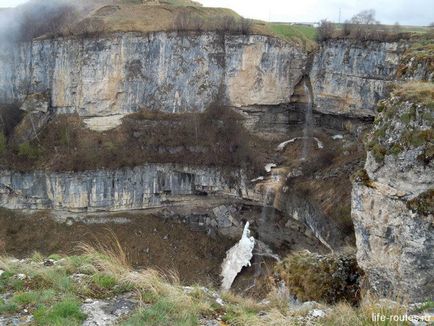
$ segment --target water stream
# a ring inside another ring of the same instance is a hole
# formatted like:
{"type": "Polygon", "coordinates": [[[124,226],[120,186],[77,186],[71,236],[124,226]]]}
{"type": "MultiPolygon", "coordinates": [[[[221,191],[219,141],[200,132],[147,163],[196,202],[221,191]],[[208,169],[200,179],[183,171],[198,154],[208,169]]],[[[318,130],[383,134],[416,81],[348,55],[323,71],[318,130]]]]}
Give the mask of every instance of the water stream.
{"type": "Polygon", "coordinates": [[[306,80],[304,80],[303,84],[304,92],[306,95],[307,99],[305,113],[305,122],[303,132],[303,147],[301,160],[305,161],[309,153],[310,148],[310,140],[312,137],[313,120],[312,107],[312,98],[309,87],[308,86],[306,80]]]}

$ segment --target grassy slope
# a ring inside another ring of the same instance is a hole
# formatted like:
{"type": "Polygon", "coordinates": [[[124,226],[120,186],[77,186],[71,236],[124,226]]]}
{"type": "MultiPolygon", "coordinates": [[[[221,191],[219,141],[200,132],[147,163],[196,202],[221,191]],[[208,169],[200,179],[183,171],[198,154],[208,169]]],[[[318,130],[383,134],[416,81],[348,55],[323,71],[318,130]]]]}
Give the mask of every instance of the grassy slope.
{"type": "MultiPolygon", "coordinates": [[[[290,325],[298,323],[304,324],[310,309],[288,308],[287,299],[278,295],[275,291],[270,294],[266,303],[260,303],[253,299],[242,297],[229,293],[219,293],[224,302],[223,306],[217,303],[212,291],[207,291],[200,287],[193,287],[186,291],[173,275],[165,276],[153,270],[133,271],[120,247],[114,242],[113,248],[108,249],[83,246],[83,255],[78,256],[62,257],[55,255],[50,257],[57,262],[52,266],[44,266],[43,262],[45,258],[35,253],[32,258],[23,262],[0,256],[0,268],[4,271],[0,278],[0,293],[10,292],[12,296],[0,300],[0,317],[12,316],[26,309],[32,314],[36,325],[80,325],[87,317],[81,312],[80,307],[85,298],[103,299],[124,293],[134,293],[134,298],[139,301],[138,308],[128,317],[121,321],[121,325],[198,325],[200,319],[212,320],[219,317],[228,325],[290,325]],[[82,274],[81,281],[76,281],[70,276],[78,273],[82,274]],[[24,279],[17,274],[25,274],[24,279]]],[[[335,306],[329,306],[328,316],[317,321],[322,325],[403,325],[399,323],[389,322],[384,324],[372,321],[371,316],[377,313],[385,315],[401,315],[406,312],[405,307],[399,305],[393,306],[384,302],[377,302],[367,296],[358,309],[341,302],[335,306]]],[[[432,307],[432,302],[428,302],[422,309],[432,307]]],[[[319,305],[323,310],[326,305],[319,305]]]]}
{"type": "Polygon", "coordinates": [[[316,35],[316,29],[311,26],[293,24],[275,23],[269,23],[268,26],[276,36],[284,40],[296,42],[296,43],[307,47],[307,49],[311,49],[315,47],[316,43],[315,39],[316,35]]]}

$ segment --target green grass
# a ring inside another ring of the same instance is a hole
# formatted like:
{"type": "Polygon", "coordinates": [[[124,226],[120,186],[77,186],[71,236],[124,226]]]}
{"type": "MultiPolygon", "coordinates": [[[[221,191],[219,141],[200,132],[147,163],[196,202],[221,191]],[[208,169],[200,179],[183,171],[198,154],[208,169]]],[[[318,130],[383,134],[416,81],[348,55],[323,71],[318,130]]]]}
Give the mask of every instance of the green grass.
{"type": "Polygon", "coordinates": [[[0,316],[4,314],[9,314],[17,312],[19,309],[17,305],[13,303],[6,303],[2,300],[0,300],[0,316]]]}
{"type": "Polygon", "coordinates": [[[86,315],[80,311],[80,303],[77,299],[73,298],[67,298],[56,304],[50,307],[42,306],[35,311],[34,314],[35,321],[40,325],[51,325],[55,326],[72,325],[79,325],[86,319],[86,315]]]}
{"type": "Polygon", "coordinates": [[[306,45],[307,49],[311,49],[315,46],[316,42],[315,40],[316,36],[316,28],[310,26],[300,25],[294,24],[294,25],[279,23],[269,23],[268,25],[274,34],[278,37],[285,40],[289,41],[293,41],[301,45],[306,45]]]}
{"type": "Polygon", "coordinates": [[[25,281],[14,278],[14,273],[9,271],[6,271],[1,275],[0,280],[0,293],[3,293],[9,290],[18,291],[22,290],[24,287],[24,282],[25,281]]]}
{"type": "Polygon", "coordinates": [[[430,309],[434,309],[434,301],[432,300],[430,300],[424,303],[418,308],[415,311],[415,313],[425,312],[423,311],[430,309]]]}
{"type": "MultiPolygon", "coordinates": [[[[174,276],[163,275],[154,270],[133,271],[122,252],[99,251],[87,246],[82,256],[65,257],[63,261],[53,266],[24,262],[17,262],[0,256],[0,267],[5,270],[0,279],[10,289],[10,282],[14,281],[16,273],[24,273],[29,276],[23,289],[15,292],[11,299],[0,301],[0,315],[10,316],[26,308],[34,317],[34,325],[66,326],[81,325],[87,316],[81,311],[82,299],[87,298],[96,298],[92,292],[83,296],[82,287],[92,283],[107,288],[112,298],[116,293],[117,283],[134,285],[128,290],[140,303],[138,307],[126,320],[117,321],[122,325],[153,325],[164,326],[178,325],[183,326],[198,325],[201,318],[212,319],[219,315],[227,324],[236,325],[261,326],[266,324],[283,325],[293,325],[291,317],[304,316],[309,312],[290,311],[286,298],[278,297],[276,290],[267,297],[269,304],[262,304],[251,298],[239,296],[229,292],[220,293],[224,306],[217,304],[212,294],[199,287],[193,287],[192,291],[187,293],[174,276]],[[88,270],[89,274],[73,286],[65,279],[82,269],[88,270]]],[[[393,314],[402,314],[403,310],[399,307],[392,309],[382,306],[377,300],[365,303],[365,299],[357,308],[345,303],[329,307],[329,315],[325,318],[317,321],[322,325],[374,325],[370,318],[372,313],[393,314]]],[[[311,267],[318,264],[318,260],[300,256],[304,262],[292,264],[293,269],[285,269],[285,273],[297,273],[306,281],[311,282],[310,286],[315,292],[331,277],[334,267],[322,266],[319,270],[311,267]]],[[[428,309],[432,307],[432,302],[428,302],[420,309],[428,309]]],[[[290,277],[282,274],[283,278],[290,277]]]]}
{"type": "Polygon", "coordinates": [[[60,261],[58,260],[62,259],[62,256],[57,254],[50,254],[52,255],[48,256],[48,259],[51,259],[55,261],[60,261]]]}
{"type": "Polygon", "coordinates": [[[50,302],[54,300],[56,295],[55,291],[51,289],[47,289],[49,290],[42,290],[32,291],[20,293],[15,294],[10,301],[20,306],[35,305],[50,302]]]}
{"type": "Polygon", "coordinates": [[[141,310],[128,319],[123,325],[126,326],[137,326],[141,325],[160,326],[167,326],[176,325],[183,326],[198,325],[198,318],[193,312],[187,309],[183,310],[178,309],[177,304],[167,299],[163,298],[159,300],[149,308],[141,310]]]}
{"type": "Polygon", "coordinates": [[[98,273],[94,275],[93,275],[92,279],[95,284],[96,285],[101,288],[106,289],[113,289],[117,283],[116,279],[112,276],[106,274],[98,273]]]}

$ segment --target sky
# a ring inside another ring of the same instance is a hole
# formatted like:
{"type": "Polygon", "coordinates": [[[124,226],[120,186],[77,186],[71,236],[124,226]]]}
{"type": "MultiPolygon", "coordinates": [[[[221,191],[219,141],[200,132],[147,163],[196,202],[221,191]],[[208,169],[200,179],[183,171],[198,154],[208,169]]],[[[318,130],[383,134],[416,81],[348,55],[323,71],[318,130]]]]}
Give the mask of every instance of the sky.
{"type": "MultiPolygon", "coordinates": [[[[332,21],[339,22],[339,10],[341,13],[341,22],[351,18],[354,15],[362,10],[369,9],[374,9],[376,12],[376,19],[385,24],[393,24],[398,21],[401,25],[427,25],[434,22],[434,0],[197,0],[206,6],[219,7],[226,7],[234,10],[245,17],[270,21],[295,22],[316,22],[325,18],[332,21]]],[[[0,7],[12,7],[27,1],[25,0],[0,0],[0,7]]]]}
{"type": "Polygon", "coordinates": [[[376,19],[385,24],[393,24],[398,21],[401,25],[427,25],[434,21],[434,0],[199,0],[204,6],[229,7],[245,17],[259,19],[268,21],[315,22],[325,18],[332,21],[339,22],[339,10],[341,10],[341,22],[351,18],[352,16],[365,9],[374,9],[376,12],[376,19]]]}

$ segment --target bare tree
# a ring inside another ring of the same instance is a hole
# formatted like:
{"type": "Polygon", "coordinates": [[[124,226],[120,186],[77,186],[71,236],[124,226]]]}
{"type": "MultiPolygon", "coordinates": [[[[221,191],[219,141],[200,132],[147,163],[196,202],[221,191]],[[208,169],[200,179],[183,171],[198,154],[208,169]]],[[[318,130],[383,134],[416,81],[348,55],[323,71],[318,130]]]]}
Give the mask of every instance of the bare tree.
{"type": "Polygon", "coordinates": [[[319,41],[323,41],[331,38],[334,36],[336,28],[335,29],[335,24],[325,19],[326,20],[321,20],[318,28],[317,29],[317,40],[319,41]]]}
{"type": "Polygon", "coordinates": [[[380,23],[375,18],[375,10],[371,9],[368,10],[365,10],[360,12],[352,17],[350,21],[351,24],[367,25],[378,24],[380,23]]]}
{"type": "Polygon", "coordinates": [[[393,26],[392,28],[392,32],[393,34],[397,34],[401,33],[401,27],[399,23],[400,22],[396,22],[393,26]]]}
{"type": "Polygon", "coordinates": [[[380,22],[375,19],[375,11],[372,9],[362,11],[354,16],[348,21],[345,22],[343,27],[342,34],[347,37],[363,40],[382,40],[386,39],[389,35],[385,29],[385,28],[380,25],[380,22]]]}

